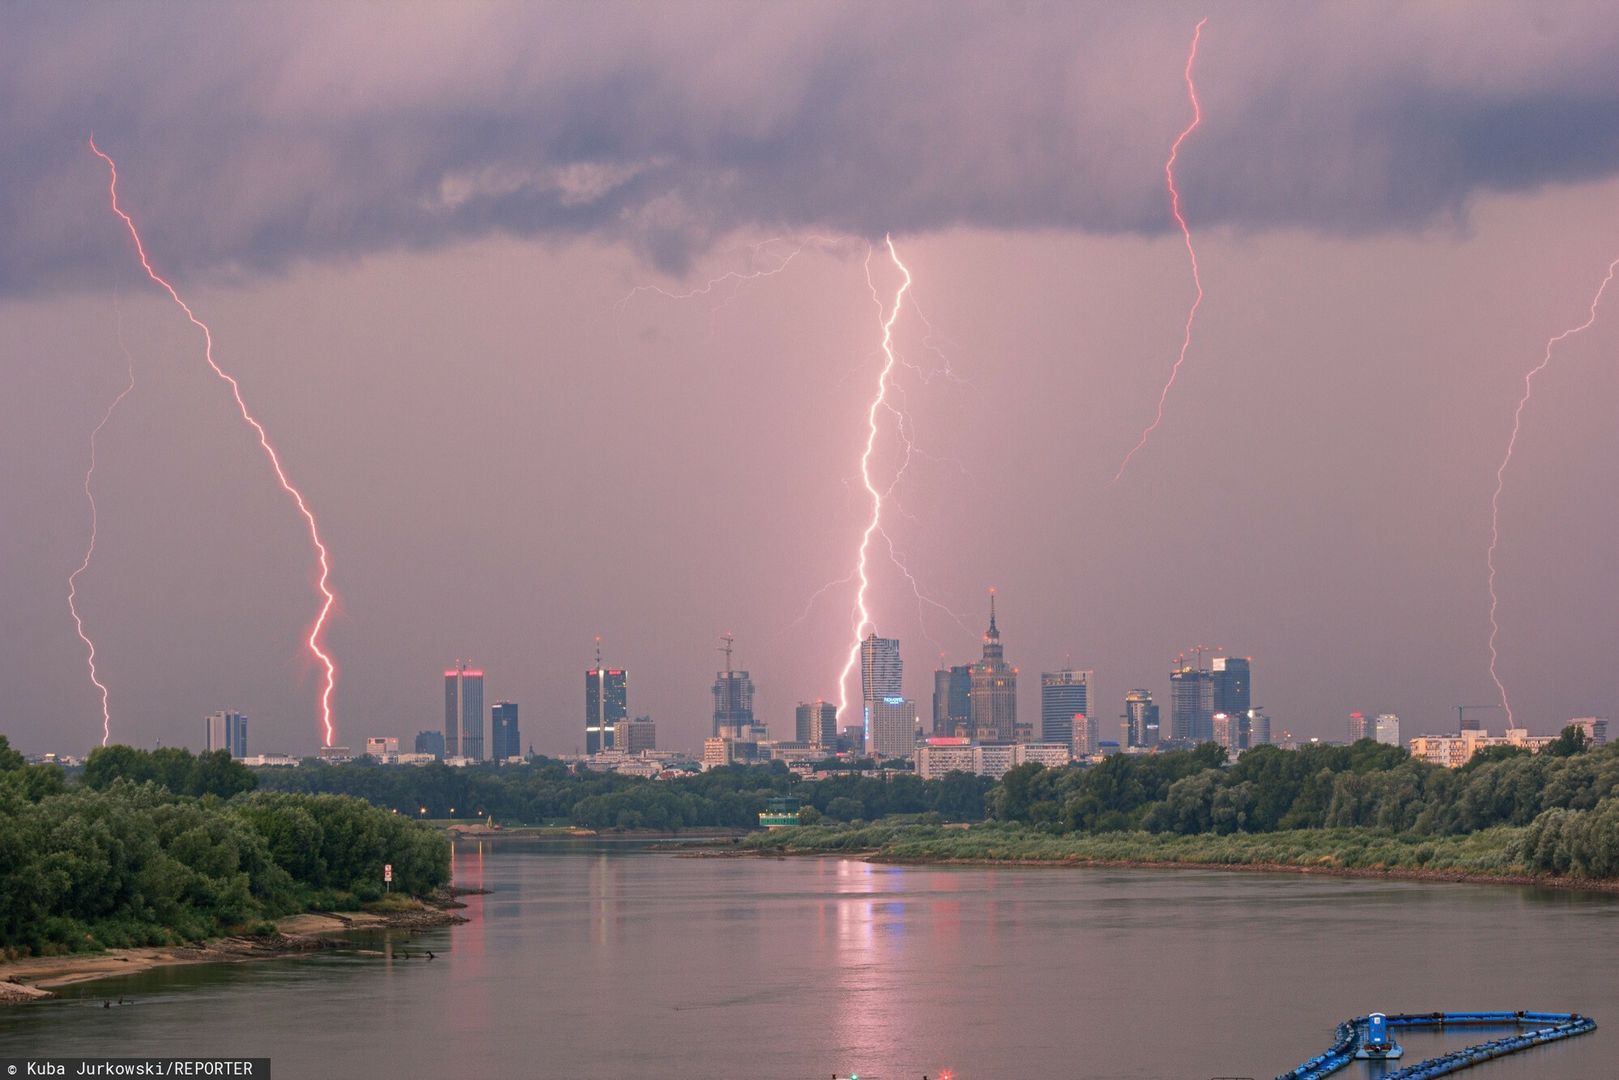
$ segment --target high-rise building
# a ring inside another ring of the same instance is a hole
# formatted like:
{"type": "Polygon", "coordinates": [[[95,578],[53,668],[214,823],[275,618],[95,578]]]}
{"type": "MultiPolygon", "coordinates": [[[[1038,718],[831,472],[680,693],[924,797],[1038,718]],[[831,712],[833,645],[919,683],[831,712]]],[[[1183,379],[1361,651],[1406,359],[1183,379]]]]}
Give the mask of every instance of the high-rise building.
{"type": "Polygon", "coordinates": [[[648,715],[629,720],[620,720],[615,728],[615,749],[626,754],[635,754],[656,749],[656,724],[648,715]]]}
{"type": "Polygon", "coordinates": [[[1257,710],[1250,710],[1249,717],[1250,728],[1249,743],[1251,747],[1271,745],[1271,720],[1269,716],[1257,710]]]}
{"type": "Polygon", "coordinates": [[[1240,718],[1223,712],[1216,712],[1212,718],[1212,741],[1229,751],[1240,750],[1240,718]]]}
{"type": "Polygon", "coordinates": [[[915,733],[916,713],[915,702],[898,696],[892,696],[870,703],[869,751],[878,758],[895,759],[912,759],[915,753],[915,733]]]}
{"type": "Polygon", "coordinates": [[[458,660],[455,668],[445,671],[445,751],[447,758],[462,757],[475,761],[484,761],[484,671],[471,669],[466,661],[458,660]]]}
{"type": "Polygon", "coordinates": [[[1017,670],[1006,662],[996,621],[995,598],[992,592],[990,600],[990,621],[983,638],[983,650],[981,660],[969,666],[970,680],[969,706],[971,735],[981,742],[1013,742],[1016,734],[1017,670]]]}
{"type": "Polygon", "coordinates": [[[1371,724],[1363,713],[1356,711],[1349,715],[1347,731],[1347,741],[1351,744],[1370,737],[1373,729],[1371,724]]]}
{"type": "Polygon", "coordinates": [[[1395,746],[1401,745],[1400,730],[1400,718],[1395,713],[1380,714],[1376,717],[1373,732],[1373,736],[1378,743],[1395,746]]]}
{"type": "Polygon", "coordinates": [[[1213,741],[1214,687],[1213,672],[1194,665],[1179,667],[1171,672],[1172,738],[1197,743],[1213,741]]]}
{"type": "Polygon", "coordinates": [[[970,705],[971,675],[969,665],[956,665],[936,670],[934,674],[933,722],[932,734],[936,737],[954,737],[958,735],[970,735],[970,705]]]}
{"type": "Polygon", "coordinates": [[[247,757],[247,716],[229,710],[211,713],[205,720],[205,749],[210,752],[223,749],[229,752],[233,758],[247,757]]]}
{"type": "Polygon", "coordinates": [[[798,704],[795,715],[795,741],[833,753],[837,748],[837,710],[835,704],[818,699],[814,702],[798,704]]]}
{"type": "Polygon", "coordinates": [[[1224,712],[1233,717],[1245,717],[1252,707],[1251,668],[1251,658],[1233,657],[1214,657],[1211,662],[1213,686],[1213,712],[1224,712]]]}
{"type": "MultiPolygon", "coordinates": [[[[1099,752],[1100,744],[1100,721],[1080,711],[1070,718],[1071,740],[1068,744],[1071,748],[1071,753],[1077,758],[1095,757],[1099,752]]],[[[1048,743],[1056,742],[1048,737],[1043,740],[1048,743]]]]}
{"type": "Polygon", "coordinates": [[[747,671],[732,670],[732,647],[734,639],[728,634],[721,638],[725,643],[722,649],[726,658],[726,669],[717,673],[712,687],[713,707],[713,736],[733,738],[742,741],[753,741],[751,730],[754,726],[753,700],[754,686],[747,671]]]}
{"type": "Polygon", "coordinates": [[[1074,724],[1075,715],[1082,714],[1091,719],[1090,729],[1093,735],[1098,734],[1100,717],[1094,714],[1094,671],[1065,669],[1057,672],[1041,673],[1041,742],[1078,746],[1074,724]]]}
{"type": "Polygon", "coordinates": [[[517,703],[501,701],[491,707],[491,759],[498,762],[522,756],[521,741],[519,729],[519,708],[517,703]]]}
{"type": "Polygon", "coordinates": [[[1145,747],[1156,745],[1159,739],[1159,707],[1153,703],[1150,691],[1143,689],[1133,689],[1126,694],[1124,721],[1126,729],[1126,746],[1145,747]]]}
{"type": "Polygon", "coordinates": [[[595,754],[614,747],[616,723],[627,718],[627,671],[623,669],[607,669],[602,664],[598,643],[596,666],[586,672],[585,704],[586,724],[586,754],[595,754]]]}
{"type": "Polygon", "coordinates": [[[1585,734],[1588,745],[1592,747],[1606,745],[1607,739],[1608,719],[1599,717],[1572,718],[1567,726],[1573,726],[1578,728],[1585,734]]]}
{"type": "Polygon", "coordinates": [[[418,754],[431,754],[439,758],[444,758],[446,749],[445,732],[433,730],[419,731],[415,737],[414,744],[414,752],[418,754]]]}
{"type": "Polygon", "coordinates": [[[860,659],[863,701],[877,701],[889,697],[902,696],[903,663],[901,659],[899,639],[880,638],[874,632],[861,642],[860,659]]]}
{"type": "Polygon", "coordinates": [[[872,742],[873,713],[875,704],[889,698],[903,698],[902,680],[903,664],[900,655],[899,639],[880,638],[874,632],[861,642],[860,657],[862,697],[862,711],[861,720],[863,728],[862,746],[868,748],[872,742]]]}

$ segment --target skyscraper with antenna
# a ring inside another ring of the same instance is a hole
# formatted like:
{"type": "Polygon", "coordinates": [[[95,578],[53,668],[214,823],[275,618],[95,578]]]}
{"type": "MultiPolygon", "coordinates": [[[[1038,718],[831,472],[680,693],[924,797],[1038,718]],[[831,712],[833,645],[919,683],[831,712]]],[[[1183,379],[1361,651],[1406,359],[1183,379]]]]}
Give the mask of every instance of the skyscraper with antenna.
{"type": "Polygon", "coordinates": [[[586,691],[585,696],[586,730],[585,753],[594,754],[614,747],[616,724],[628,718],[627,701],[627,671],[623,669],[607,669],[602,662],[601,639],[597,636],[595,663],[586,673],[586,691]]]}

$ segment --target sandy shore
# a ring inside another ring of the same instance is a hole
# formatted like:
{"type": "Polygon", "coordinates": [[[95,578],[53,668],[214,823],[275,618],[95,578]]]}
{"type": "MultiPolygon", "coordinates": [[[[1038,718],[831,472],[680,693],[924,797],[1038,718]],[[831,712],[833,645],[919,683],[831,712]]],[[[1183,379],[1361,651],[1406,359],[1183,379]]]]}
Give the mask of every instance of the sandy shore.
{"type": "Polygon", "coordinates": [[[97,979],[134,973],[159,967],[203,963],[241,962],[286,957],[343,946],[331,936],[347,931],[380,928],[428,928],[467,921],[452,909],[464,906],[446,896],[414,910],[384,914],[365,913],[309,913],[276,920],[276,934],[259,937],[227,937],[193,945],[115,949],[99,953],[30,958],[0,962],[0,1005],[25,1003],[51,997],[53,989],[97,979]]]}

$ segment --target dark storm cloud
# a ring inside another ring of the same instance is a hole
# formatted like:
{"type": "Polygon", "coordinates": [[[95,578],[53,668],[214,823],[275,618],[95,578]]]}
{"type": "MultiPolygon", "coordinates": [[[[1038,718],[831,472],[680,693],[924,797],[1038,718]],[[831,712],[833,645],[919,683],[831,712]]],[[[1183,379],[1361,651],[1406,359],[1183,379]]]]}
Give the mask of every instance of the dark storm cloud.
{"type": "Polygon", "coordinates": [[[96,279],[106,271],[107,222],[95,194],[106,178],[83,145],[90,129],[123,166],[125,196],[175,271],[245,272],[503,233],[561,238],[587,233],[628,242],[667,269],[732,229],[815,229],[871,235],[962,226],[1116,232],[1166,229],[1161,169],[1167,145],[1189,116],[1181,70],[1195,19],[1210,14],[1197,69],[1206,122],[1182,152],[1186,205],[1196,224],[1373,231],[1456,219],[1473,193],[1595,178],[1619,168],[1619,17],[1593,6],[1509,5],[1159,7],[1000,5],[702,5],[214,7],[178,5],[7,7],[0,52],[4,155],[0,162],[0,290],[15,293],[96,279]]]}

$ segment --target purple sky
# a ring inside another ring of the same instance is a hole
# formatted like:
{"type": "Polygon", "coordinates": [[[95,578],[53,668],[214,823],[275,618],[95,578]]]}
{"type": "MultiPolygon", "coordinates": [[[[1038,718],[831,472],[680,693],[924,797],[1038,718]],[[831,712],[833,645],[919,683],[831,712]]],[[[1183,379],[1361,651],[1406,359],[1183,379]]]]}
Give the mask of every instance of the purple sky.
{"type": "MultiPolygon", "coordinates": [[[[963,620],[920,605],[879,548],[869,601],[880,633],[901,638],[909,691],[926,711],[935,660],[974,658],[993,585],[1008,657],[1024,672],[1020,709],[1038,717],[1038,673],[1066,662],[1095,669],[1105,717],[1138,685],[1167,700],[1169,659],[1198,642],[1254,657],[1256,701],[1295,734],[1342,738],[1349,710],[1400,712],[1407,733],[1448,728],[1457,702],[1491,702],[1485,561],[1491,491],[1523,377],[1552,335],[1581,322],[1619,242],[1619,16],[1592,5],[1095,5],[677,5],[249,7],[32,5],[1,8],[0,360],[10,392],[0,398],[0,729],[25,750],[83,751],[100,737],[99,706],[66,605],[66,579],[84,553],[88,435],[125,378],[120,321],[138,384],[101,435],[99,549],[79,588],[121,741],[199,744],[206,711],[247,711],[256,751],[311,749],[319,683],[299,646],[315,604],[306,535],[179,311],[141,275],[86,134],[119,160],[122,197],[159,268],[186,294],[319,517],[333,558],[339,742],[441,725],[443,665],[465,655],[489,671],[488,698],[521,701],[524,742],[569,753],[581,743],[583,679],[597,633],[667,746],[694,746],[707,731],[718,634],[733,631],[763,719],[787,736],[796,701],[835,694],[852,626],[846,577],[868,512],[857,472],[882,330],[862,269],[868,243],[892,231],[933,332],[907,310],[896,327],[902,393],[919,449],[886,519],[919,582],[963,620]],[[1193,24],[1206,15],[1196,74],[1205,117],[1176,166],[1208,294],[1163,424],[1117,486],[1107,483],[1151,412],[1179,342],[1192,282],[1163,188],[1163,157],[1190,115],[1181,76],[1193,24]],[[769,267],[814,235],[783,273],[676,301],[715,276],[769,267]]],[[[1502,498],[1500,666],[1521,723],[1549,733],[1571,716],[1614,713],[1616,488],[1619,310],[1604,309],[1539,378],[1502,498]]],[[[875,474],[892,478],[900,444],[885,418],[875,474]]]]}

